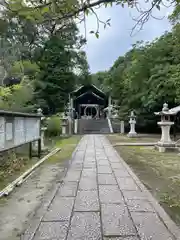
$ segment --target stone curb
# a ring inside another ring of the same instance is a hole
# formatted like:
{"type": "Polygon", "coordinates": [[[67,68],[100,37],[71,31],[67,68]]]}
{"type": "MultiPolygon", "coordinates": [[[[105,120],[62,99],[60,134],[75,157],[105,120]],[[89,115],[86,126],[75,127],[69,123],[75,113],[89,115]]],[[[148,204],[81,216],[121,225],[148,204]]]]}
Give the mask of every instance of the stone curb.
{"type": "Polygon", "coordinates": [[[156,142],[152,143],[135,143],[131,142],[133,143],[129,142],[131,143],[126,142],[122,142],[120,143],[116,143],[112,145],[113,144],[110,144],[114,147],[119,146],[155,146],[157,143],[156,142]]]}
{"type": "MultiPolygon", "coordinates": [[[[114,149],[117,155],[122,163],[134,180],[138,186],[141,190],[143,192],[148,196],[148,200],[150,201],[159,217],[163,222],[166,227],[173,236],[178,240],[180,240],[180,231],[179,227],[175,224],[165,211],[160,205],[157,201],[152,195],[149,190],[145,187],[136,175],[128,165],[122,158],[118,152],[117,152],[115,148],[114,149]]],[[[109,141],[108,138],[107,140],[109,141]]],[[[109,143],[111,144],[110,141],[109,143]]]]}

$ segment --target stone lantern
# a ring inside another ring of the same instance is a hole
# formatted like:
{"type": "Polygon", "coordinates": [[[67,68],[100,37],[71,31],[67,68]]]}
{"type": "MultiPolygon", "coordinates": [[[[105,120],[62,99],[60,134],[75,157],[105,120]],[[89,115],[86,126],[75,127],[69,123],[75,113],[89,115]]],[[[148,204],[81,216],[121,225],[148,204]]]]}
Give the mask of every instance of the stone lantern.
{"type": "Polygon", "coordinates": [[[175,123],[170,120],[170,116],[176,115],[176,113],[174,112],[169,110],[168,105],[169,104],[165,103],[164,102],[163,107],[161,112],[155,112],[154,114],[158,116],[161,116],[161,121],[157,123],[161,128],[161,138],[159,142],[157,143],[156,148],[157,146],[160,152],[164,152],[170,148],[175,148],[175,142],[172,141],[170,137],[170,130],[171,126],[175,123]]]}
{"type": "Polygon", "coordinates": [[[72,103],[70,102],[69,102],[67,107],[68,113],[68,119],[69,127],[68,125],[69,131],[69,135],[73,134],[72,133],[73,118],[73,112],[76,110],[72,107],[72,103]]]}
{"type": "Polygon", "coordinates": [[[118,110],[116,108],[113,112],[112,117],[114,119],[118,119],[119,115],[118,117],[118,110]]]}
{"type": "MultiPolygon", "coordinates": [[[[41,137],[41,149],[42,151],[46,151],[47,149],[47,147],[45,147],[44,140],[45,131],[47,130],[47,127],[43,126],[46,119],[42,112],[42,109],[40,108],[37,109],[37,114],[41,116],[41,127],[40,131],[41,137]]],[[[33,149],[34,147],[34,150],[38,148],[38,143],[37,140],[34,144],[33,149]]]]}
{"type": "Polygon", "coordinates": [[[64,137],[67,133],[68,119],[65,115],[64,112],[61,120],[62,122],[61,126],[62,124],[62,134],[64,137]]]}
{"type": "Polygon", "coordinates": [[[117,104],[116,105],[117,102],[116,100],[116,102],[113,106],[112,104],[112,118],[114,119],[118,119],[119,117],[118,112],[118,108],[119,108],[117,104]]]}
{"type": "Polygon", "coordinates": [[[130,130],[127,136],[132,138],[137,136],[137,134],[135,130],[136,118],[135,113],[134,115],[134,111],[131,111],[131,113],[129,117],[130,121],[129,119],[130,129],[130,130]]]}

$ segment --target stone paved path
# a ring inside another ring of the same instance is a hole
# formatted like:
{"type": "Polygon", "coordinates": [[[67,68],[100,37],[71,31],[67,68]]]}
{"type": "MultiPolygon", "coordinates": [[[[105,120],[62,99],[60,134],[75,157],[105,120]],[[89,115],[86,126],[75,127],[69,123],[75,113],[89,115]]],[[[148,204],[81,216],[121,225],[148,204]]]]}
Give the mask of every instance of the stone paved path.
{"type": "MultiPolygon", "coordinates": [[[[73,156],[73,160],[62,185],[59,189],[47,211],[46,211],[33,240],[123,240],[169,240],[176,239],[168,226],[169,222],[174,226],[165,213],[161,210],[166,222],[163,221],[163,215],[159,217],[160,211],[158,213],[159,205],[150,200],[149,196],[138,179],[131,171],[109,143],[105,136],[99,135],[88,135],[83,137],[76,150],[73,156]]],[[[176,229],[176,237],[179,230],[176,229]]]]}

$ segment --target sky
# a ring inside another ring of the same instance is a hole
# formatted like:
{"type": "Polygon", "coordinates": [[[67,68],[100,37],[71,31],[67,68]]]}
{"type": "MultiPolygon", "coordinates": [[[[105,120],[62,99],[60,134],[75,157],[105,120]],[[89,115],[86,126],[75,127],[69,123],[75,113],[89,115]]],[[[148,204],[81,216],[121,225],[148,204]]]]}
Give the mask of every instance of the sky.
{"type": "MultiPolygon", "coordinates": [[[[100,20],[105,21],[110,18],[111,26],[105,29],[102,24],[99,31],[100,35],[98,40],[93,34],[88,33],[92,30],[97,31],[97,26],[96,17],[93,15],[87,17],[86,22],[86,33],[87,43],[84,49],[86,51],[91,73],[107,70],[112,66],[114,62],[120,55],[124,55],[131,47],[134,42],[139,41],[151,41],[165,32],[171,30],[171,25],[168,20],[167,16],[172,10],[172,8],[167,8],[162,6],[160,11],[154,9],[153,15],[156,17],[161,18],[161,20],[152,18],[147,21],[143,26],[143,28],[141,31],[135,30],[131,37],[131,32],[136,22],[132,18],[137,15],[137,11],[135,9],[123,8],[119,5],[118,6],[108,7],[109,8],[102,7],[96,11],[100,20]]],[[[85,36],[85,30],[84,23],[79,25],[80,32],[85,36]]]]}

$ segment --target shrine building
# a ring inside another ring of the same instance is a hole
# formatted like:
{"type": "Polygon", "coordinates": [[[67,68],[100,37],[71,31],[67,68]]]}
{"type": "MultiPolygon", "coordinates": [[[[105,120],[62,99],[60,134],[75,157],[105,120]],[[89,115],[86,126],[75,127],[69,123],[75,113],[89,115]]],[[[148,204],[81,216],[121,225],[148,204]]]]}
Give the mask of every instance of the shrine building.
{"type": "Polygon", "coordinates": [[[74,108],[75,116],[75,118],[92,119],[94,119],[105,118],[105,114],[103,110],[108,106],[108,96],[101,90],[94,85],[92,84],[88,84],[90,85],[85,85],[80,87],[72,92],[70,95],[71,106],[74,108]]]}

